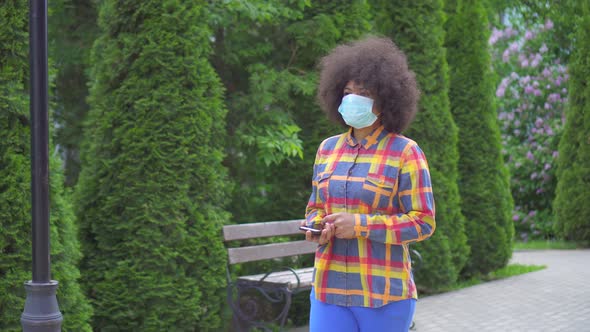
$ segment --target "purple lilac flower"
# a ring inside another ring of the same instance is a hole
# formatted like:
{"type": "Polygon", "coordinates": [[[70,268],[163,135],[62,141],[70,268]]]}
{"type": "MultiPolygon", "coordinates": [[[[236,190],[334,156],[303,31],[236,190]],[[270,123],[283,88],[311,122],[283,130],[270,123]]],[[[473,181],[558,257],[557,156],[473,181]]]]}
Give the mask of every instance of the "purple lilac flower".
{"type": "Polygon", "coordinates": [[[537,117],[535,121],[535,125],[538,129],[539,128],[543,125],[543,119],[542,119],[538,117],[537,117]]]}
{"type": "Polygon", "coordinates": [[[513,221],[518,221],[520,218],[521,217],[517,214],[514,214],[512,218],[513,221]]]}
{"type": "Polygon", "coordinates": [[[490,45],[494,45],[497,41],[503,37],[503,31],[496,29],[498,28],[493,28],[492,34],[491,35],[489,39],[489,43],[490,45]]]}
{"type": "Polygon", "coordinates": [[[545,78],[546,76],[546,78],[551,76],[551,70],[550,72],[549,68],[546,67],[543,71],[542,74],[545,78]]]}
{"type": "Polygon", "coordinates": [[[521,66],[522,67],[524,68],[529,66],[529,62],[528,59],[525,59],[520,62],[521,66]]]}
{"type": "Polygon", "coordinates": [[[525,33],[525,38],[526,40],[530,40],[534,38],[534,35],[532,31],[528,30],[525,33]]]}
{"type": "Polygon", "coordinates": [[[524,90],[525,94],[531,94],[533,93],[535,89],[530,85],[527,85],[524,90]]]}
{"type": "Polygon", "coordinates": [[[533,211],[529,211],[528,215],[529,217],[533,217],[535,216],[537,212],[536,210],[531,210],[533,211]]]}
{"type": "Polygon", "coordinates": [[[544,108],[548,110],[552,109],[552,108],[551,104],[546,102],[544,105],[544,108]]]}
{"type": "Polygon", "coordinates": [[[560,101],[561,101],[561,96],[557,93],[552,93],[547,97],[548,102],[552,103],[556,103],[560,101]]]}
{"type": "Polygon", "coordinates": [[[540,96],[542,94],[540,90],[539,89],[535,89],[533,93],[535,96],[540,96]]]}
{"type": "Polygon", "coordinates": [[[512,72],[510,75],[510,77],[512,80],[516,80],[520,77],[519,76],[516,72],[512,72]]]}
{"type": "Polygon", "coordinates": [[[545,129],[547,135],[549,136],[553,136],[554,134],[553,130],[552,129],[552,128],[547,126],[545,129]]]}
{"type": "Polygon", "coordinates": [[[548,48],[546,44],[544,42],[539,50],[540,53],[544,53],[548,51],[548,48]]]}
{"type": "Polygon", "coordinates": [[[534,156],[531,151],[528,151],[526,155],[527,159],[532,160],[534,159],[534,156]]]}
{"type": "Polygon", "coordinates": [[[502,57],[502,59],[505,63],[509,61],[510,57],[510,53],[509,49],[507,49],[503,52],[502,57]]]}
{"type": "Polygon", "coordinates": [[[548,170],[552,167],[551,164],[547,163],[545,163],[544,168],[544,170],[548,170]]]}
{"type": "Polygon", "coordinates": [[[516,42],[512,42],[509,46],[509,48],[507,49],[509,49],[511,53],[513,53],[517,51],[518,51],[518,43],[516,42]]]}
{"type": "Polygon", "coordinates": [[[512,27],[509,27],[504,30],[504,35],[509,38],[510,37],[511,37],[517,33],[512,27]]]}
{"type": "Polygon", "coordinates": [[[552,159],[557,159],[555,158],[559,157],[559,151],[553,151],[552,157],[554,158],[552,159]]]}
{"type": "Polygon", "coordinates": [[[554,23],[549,19],[547,19],[544,25],[544,28],[547,30],[549,30],[553,28],[554,27],[554,23]]]}
{"type": "Polygon", "coordinates": [[[545,191],[544,190],[543,188],[539,188],[536,190],[536,194],[541,194],[545,191]]]}

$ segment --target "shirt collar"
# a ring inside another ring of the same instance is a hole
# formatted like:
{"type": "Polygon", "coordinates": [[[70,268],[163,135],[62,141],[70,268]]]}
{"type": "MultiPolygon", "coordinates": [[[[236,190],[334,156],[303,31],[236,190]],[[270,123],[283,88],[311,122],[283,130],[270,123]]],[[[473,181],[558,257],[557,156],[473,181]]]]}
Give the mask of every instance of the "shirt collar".
{"type": "MultiPolygon", "coordinates": [[[[376,128],[367,136],[359,143],[366,149],[368,149],[379,142],[382,138],[386,136],[388,132],[385,129],[383,125],[376,128]]],[[[353,130],[351,126],[346,135],[346,141],[349,146],[354,147],[358,144],[358,141],[352,136],[353,130]]]]}

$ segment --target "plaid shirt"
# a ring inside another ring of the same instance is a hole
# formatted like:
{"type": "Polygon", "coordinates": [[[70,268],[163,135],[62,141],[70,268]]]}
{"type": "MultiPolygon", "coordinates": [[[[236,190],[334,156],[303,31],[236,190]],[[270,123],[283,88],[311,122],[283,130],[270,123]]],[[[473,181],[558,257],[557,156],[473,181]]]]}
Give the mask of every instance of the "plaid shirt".
{"type": "Polygon", "coordinates": [[[355,238],[350,240],[334,238],[327,244],[317,247],[313,285],[316,299],[323,302],[345,306],[380,307],[391,302],[418,297],[412,274],[408,244],[427,239],[435,231],[434,202],[428,166],[424,154],[415,142],[403,136],[389,133],[382,126],[376,129],[359,144],[352,135],[352,131],[324,140],[317,151],[312,182],[313,186],[312,193],[306,209],[306,217],[309,227],[320,224],[324,216],[339,212],[352,213],[355,217],[355,238]]]}

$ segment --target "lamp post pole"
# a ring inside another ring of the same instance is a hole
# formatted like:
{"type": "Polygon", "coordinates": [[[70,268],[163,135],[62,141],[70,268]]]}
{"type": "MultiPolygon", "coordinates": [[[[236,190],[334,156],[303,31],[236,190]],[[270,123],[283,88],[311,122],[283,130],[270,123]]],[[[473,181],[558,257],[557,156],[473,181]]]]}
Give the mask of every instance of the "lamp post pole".
{"type": "Polygon", "coordinates": [[[32,237],[32,280],[25,282],[26,298],[25,305],[21,318],[21,322],[24,332],[60,332],[63,318],[57,302],[56,291],[58,283],[50,278],[49,208],[49,138],[48,115],[48,64],[47,41],[47,0],[29,0],[30,84],[31,145],[32,237]]]}

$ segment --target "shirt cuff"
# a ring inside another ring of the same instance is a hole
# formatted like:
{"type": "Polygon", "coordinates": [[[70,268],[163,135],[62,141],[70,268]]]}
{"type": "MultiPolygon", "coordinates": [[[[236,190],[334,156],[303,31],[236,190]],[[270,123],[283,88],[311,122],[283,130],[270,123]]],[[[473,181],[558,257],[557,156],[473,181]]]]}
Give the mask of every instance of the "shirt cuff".
{"type": "Polygon", "coordinates": [[[368,215],[364,214],[356,214],[354,215],[355,219],[355,224],[354,228],[355,236],[357,237],[368,238],[369,236],[369,228],[368,215]]]}

